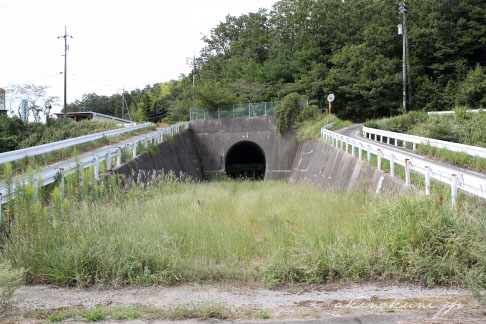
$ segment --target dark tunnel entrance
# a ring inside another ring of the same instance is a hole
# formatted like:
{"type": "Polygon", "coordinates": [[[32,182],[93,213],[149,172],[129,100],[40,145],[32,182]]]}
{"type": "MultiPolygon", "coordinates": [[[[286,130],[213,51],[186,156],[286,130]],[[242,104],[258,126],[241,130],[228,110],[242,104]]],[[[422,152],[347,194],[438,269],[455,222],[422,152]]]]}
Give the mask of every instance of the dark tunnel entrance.
{"type": "Polygon", "coordinates": [[[232,178],[240,179],[263,180],[265,176],[266,162],[265,155],[260,146],[255,143],[248,141],[243,141],[233,145],[228,151],[226,155],[225,166],[226,174],[232,178]]]}

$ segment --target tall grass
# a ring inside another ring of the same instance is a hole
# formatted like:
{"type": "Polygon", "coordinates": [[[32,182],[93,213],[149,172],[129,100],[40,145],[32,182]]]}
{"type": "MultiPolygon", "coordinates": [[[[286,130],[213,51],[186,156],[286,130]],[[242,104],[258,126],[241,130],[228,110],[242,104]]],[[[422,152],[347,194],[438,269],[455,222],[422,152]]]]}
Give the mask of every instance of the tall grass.
{"type": "Polygon", "coordinates": [[[330,192],[324,193],[313,187],[292,185],[281,182],[240,182],[226,181],[196,184],[178,182],[172,175],[152,180],[152,184],[120,188],[115,177],[99,183],[92,180],[86,171],[67,177],[64,193],[55,188],[51,195],[39,195],[31,184],[19,191],[20,198],[8,204],[4,226],[7,233],[3,238],[0,258],[25,269],[28,282],[73,285],[89,285],[97,283],[136,284],[175,284],[190,281],[233,281],[262,283],[270,285],[298,282],[311,283],[350,280],[400,279],[423,280],[428,284],[456,284],[486,288],[486,246],[484,208],[471,204],[463,204],[457,213],[452,212],[440,199],[419,197],[381,198],[361,193],[342,194],[330,192]]]}

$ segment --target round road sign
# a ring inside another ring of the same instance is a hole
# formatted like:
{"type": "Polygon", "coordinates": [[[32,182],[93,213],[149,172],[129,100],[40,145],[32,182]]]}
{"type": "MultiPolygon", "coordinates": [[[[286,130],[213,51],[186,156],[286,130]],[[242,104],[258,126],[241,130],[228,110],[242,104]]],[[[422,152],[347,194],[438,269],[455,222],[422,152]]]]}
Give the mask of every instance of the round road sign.
{"type": "Polygon", "coordinates": [[[335,98],[334,94],[329,94],[327,98],[328,102],[333,102],[335,98]]]}

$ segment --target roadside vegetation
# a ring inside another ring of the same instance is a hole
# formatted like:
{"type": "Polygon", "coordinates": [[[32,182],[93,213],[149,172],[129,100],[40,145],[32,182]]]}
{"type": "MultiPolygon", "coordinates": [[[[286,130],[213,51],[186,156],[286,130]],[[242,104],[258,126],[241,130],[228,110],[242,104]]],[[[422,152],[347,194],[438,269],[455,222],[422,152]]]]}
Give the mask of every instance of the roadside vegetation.
{"type": "MultiPolygon", "coordinates": [[[[80,154],[105,146],[117,143],[134,136],[141,135],[155,130],[157,126],[153,125],[148,127],[114,136],[106,137],[74,146],[49,152],[44,154],[28,157],[12,162],[11,166],[14,175],[23,173],[30,169],[33,170],[37,170],[51,164],[67,158],[74,157],[80,154]]],[[[3,170],[6,164],[0,164],[0,180],[3,179],[3,170]]],[[[97,124],[100,122],[94,121],[86,121],[86,123],[92,123],[97,124]]],[[[101,123],[104,124],[109,124],[106,126],[111,127],[113,123],[101,123]]],[[[87,129],[95,129],[88,124],[87,129]]],[[[105,131],[103,130],[97,130],[99,131],[94,131],[94,133],[105,131]]],[[[92,133],[88,133],[78,136],[88,135],[92,133]]],[[[110,130],[111,128],[105,129],[110,130]]]]}
{"type": "Polygon", "coordinates": [[[334,130],[345,127],[351,124],[351,122],[342,120],[333,114],[322,113],[316,105],[311,105],[303,107],[299,105],[299,100],[303,98],[296,93],[292,93],[284,97],[282,104],[276,106],[274,112],[274,116],[276,119],[276,125],[277,129],[281,134],[294,126],[297,130],[297,139],[301,142],[320,137],[320,131],[323,126],[334,123],[329,129],[334,130]]]}
{"type": "MultiPolygon", "coordinates": [[[[217,303],[206,302],[206,303],[184,305],[175,307],[169,307],[162,309],[140,305],[130,306],[119,306],[115,307],[98,305],[94,308],[68,307],[59,309],[31,311],[24,314],[24,318],[31,318],[37,320],[46,320],[51,323],[71,321],[96,322],[107,320],[115,320],[122,321],[139,319],[150,320],[185,320],[189,319],[210,320],[221,320],[232,319],[236,315],[234,311],[217,303]]],[[[257,317],[258,313],[254,315],[257,317]]]]}
{"type": "Polygon", "coordinates": [[[486,159],[479,157],[470,155],[464,152],[456,152],[443,148],[442,149],[430,146],[431,145],[418,145],[416,152],[430,157],[434,157],[438,159],[457,166],[461,167],[475,170],[481,172],[486,172],[486,159]]]}
{"type": "MultiPolygon", "coordinates": [[[[375,120],[367,121],[364,126],[390,131],[420,136],[463,144],[482,147],[486,147],[486,111],[481,111],[477,113],[466,113],[467,107],[456,107],[454,115],[429,115],[425,112],[413,112],[403,115],[375,120]]],[[[433,157],[457,166],[468,168],[483,172],[486,172],[486,159],[469,155],[463,152],[455,152],[445,149],[436,148],[429,145],[417,145],[417,153],[433,157]]]]}
{"type": "Polygon", "coordinates": [[[17,117],[8,118],[0,117],[0,153],[39,145],[77,137],[110,130],[118,128],[116,123],[87,120],[76,122],[70,119],[50,119],[47,124],[39,123],[24,122],[17,117]]]}
{"type": "Polygon", "coordinates": [[[481,111],[478,113],[466,113],[466,107],[456,107],[455,114],[449,115],[429,115],[424,111],[410,113],[389,118],[367,121],[364,126],[390,131],[414,135],[458,143],[483,147],[486,147],[486,111],[481,111]]]}
{"type": "Polygon", "coordinates": [[[344,120],[339,119],[336,115],[332,114],[319,113],[315,118],[307,120],[302,121],[297,124],[297,139],[301,142],[320,137],[320,132],[323,126],[334,123],[336,123],[327,129],[331,130],[335,130],[347,127],[352,123],[350,121],[344,120]]]}
{"type": "Polygon", "coordinates": [[[448,192],[438,192],[430,197],[410,196],[383,198],[363,192],[348,193],[324,192],[311,186],[300,186],[277,182],[238,182],[225,180],[212,183],[179,182],[174,176],[152,177],[149,184],[141,184],[128,188],[117,185],[120,179],[113,177],[100,184],[91,178],[86,170],[67,177],[63,193],[54,185],[37,191],[31,183],[17,190],[19,198],[4,205],[0,259],[18,269],[24,268],[27,283],[48,283],[72,286],[87,286],[98,284],[176,285],[187,282],[233,281],[271,286],[289,283],[313,283],[393,279],[422,281],[429,286],[452,284],[475,288],[486,288],[486,247],[484,207],[465,199],[460,200],[457,212],[451,211],[448,192]]]}

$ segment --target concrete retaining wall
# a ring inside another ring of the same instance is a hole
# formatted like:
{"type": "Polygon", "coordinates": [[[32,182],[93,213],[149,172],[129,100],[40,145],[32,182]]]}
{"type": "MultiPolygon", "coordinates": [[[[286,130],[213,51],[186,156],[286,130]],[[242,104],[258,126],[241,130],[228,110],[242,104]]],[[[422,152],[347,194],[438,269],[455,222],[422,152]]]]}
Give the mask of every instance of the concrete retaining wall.
{"type": "Polygon", "coordinates": [[[377,186],[381,186],[381,192],[394,193],[401,193],[409,190],[400,180],[392,177],[343,151],[326,144],[320,139],[315,139],[299,144],[296,139],[295,132],[291,131],[282,136],[276,131],[275,119],[268,117],[263,118],[243,118],[197,121],[191,122],[191,128],[176,136],[171,140],[159,145],[160,154],[153,157],[146,153],[114,169],[114,172],[130,176],[140,173],[145,174],[155,170],[159,173],[167,173],[172,170],[176,175],[188,175],[194,180],[203,181],[206,174],[225,173],[225,154],[233,145],[242,141],[251,141],[259,145],[264,150],[266,161],[266,170],[265,179],[287,179],[291,183],[309,183],[321,188],[346,192],[356,189],[365,189],[376,193],[377,186]]]}
{"type": "Polygon", "coordinates": [[[204,175],[201,162],[198,155],[191,131],[186,130],[171,139],[158,145],[160,154],[153,156],[146,152],[112,170],[114,173],[123,174],[129,177],[139,173],[146,174],[155,171],[160,174],[172,171],[178,176],[190,176],[192,180],[200,181],[204,180],[204,175]]]}
{"type": "Polygon", "coordinates": [[[292,171],[289,178],[289,182],[294,183],[310,183],[324,189],[329,189],[344,192],[348,192],[355,189],[365,189],[374,193],[381,181],[381,192],[392,193],[405,192],[407,189],[402,182],[375,168],[343,151],[326,144],[320,139],[315,139],[300,144],[293,164],[292,171]]]}
{"type": "Polygon", "coordinates": [[[259,145],[265,153],[266,165],[265,179],[287,179],[290,174],[295,155],[297,151],[298,144],[294,130],[288,131],[282,136],[277,132],[275,119],[271,117],[253,117],[251,118],[232,118],[212,120],[201,120],[191,121],[191,130],[194,136],[194,140],[202,163],[204,172],[209,175],[225,173],[225,156],[229,149],[235,144],[242,141],[250,141],[259,145]]]}

